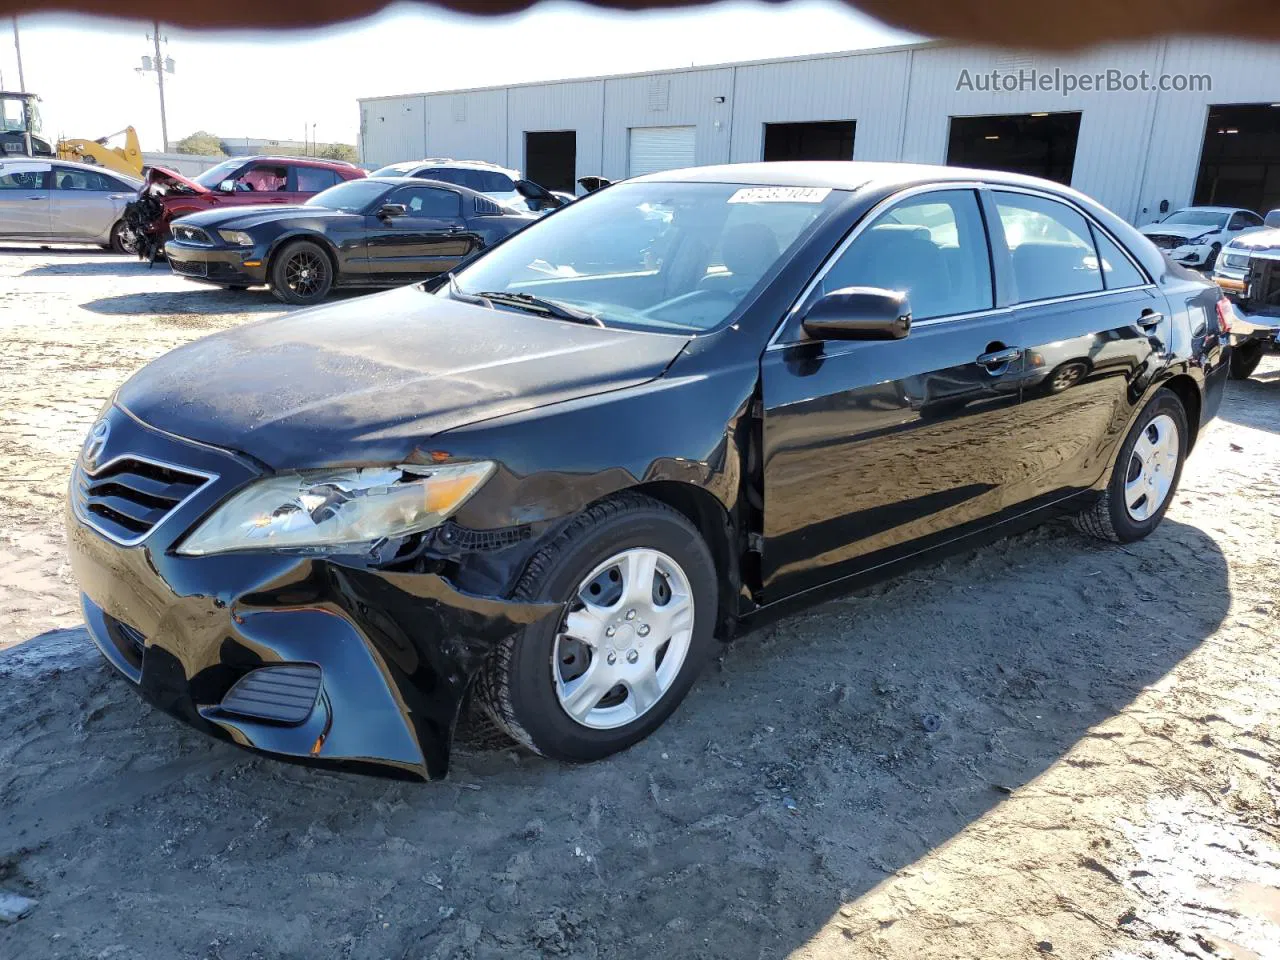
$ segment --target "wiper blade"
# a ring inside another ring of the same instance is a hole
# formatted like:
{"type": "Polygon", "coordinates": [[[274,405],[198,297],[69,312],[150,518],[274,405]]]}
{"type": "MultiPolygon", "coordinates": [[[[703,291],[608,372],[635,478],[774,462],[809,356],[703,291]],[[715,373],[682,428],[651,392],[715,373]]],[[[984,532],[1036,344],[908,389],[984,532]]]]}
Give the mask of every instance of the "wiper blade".
{"type": "Polygon", "coordinates": [[[561,302],[535,296],[524,292],[487,291],[481,293],[463,295],[477,297],[479,302],[486,302],[534,309],[542,311],[557,318],[595,326],[604,327],[603,321],[596,315],[561,302]]]}

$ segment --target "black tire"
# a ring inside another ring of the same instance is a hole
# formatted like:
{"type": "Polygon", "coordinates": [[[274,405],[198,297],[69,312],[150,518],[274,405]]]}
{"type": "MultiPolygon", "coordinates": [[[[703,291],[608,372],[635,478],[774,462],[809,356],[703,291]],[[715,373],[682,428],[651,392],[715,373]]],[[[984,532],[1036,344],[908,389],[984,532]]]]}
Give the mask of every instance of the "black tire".
{"type": "Polygon", "coordinates": [[[1103,540],[1122,543],[1132,542],[1146,537],[1159,525],[1175,496],[1186,456],[1189,434],[1185,409],[1177,395],[1167,389],[1160,389],[1143,409],[1121,447],[1106,488],[1094,504],[1073,519],[1078,530],[1103,540]],[[1176,424],[1178,436],[1178,453],[1172,481],[1163,502],[1152,515],[1142,520],[1134,520],[1125,505],[1125,488],[1138,440],[1156,418],[1167,414],[1176,424]]]}
{"type": "Polygon", "coordinates": [[[1082,361],[1076,360],[1065,362],[1051,372],[1045,379],[1043,389],[1045,393],[1050,395],[1060,393],[1081,382],[1089,373],[1088,364],[1082,361]]]}
{"type": "Polygon", "coordinates": [[[574,721],[560,704],[551,670],[562,624],[554,620],[523,630],[500,645],[481,671],[476,688],[477,701],[500,728],[519,743],[544,756],[568,762],[592,762],[632,746],[659,727],[683,700],[714,647],[718,575],[710,552],[696,528],[682,514],[645,496],[626,492],[596,504],[580,514],[530,560],[514,592],[515,599],[567,601],[574,596],[583,579],[597,567],[625,549],[644,547],[660,551],[679,564],[689,583],[694,606],[692,637],[683,663],[667,689],[649,710],[625,725],[610,729],[593,729],[574,721]]]}
{"type": "Polygon", "coordinates": [[[1239,380],[1244,380],[1249,378],[1259,365],[1265,352],[1265,343],[1256,340],[1240,344],[1233,349],[1230,357],[1229,374],[1230,379],[1239,380]]]}
{"type": "Polygon", "coordinates": [[[117,221],[113,226],[110,233],[107,249],[116,254],[136,254],[137,250],[136,244],[133,240],[124,221],[117,221]]]}
{"type": "Polygon", "coordinates": [[[326,251],[313,241],[299,240],[289,243],[275,255],[268,272],[270,290],[280,300],[288,304],[305,305],[317,303],[324,299],[332,287],[334,276],[333,266],[326,251]]]}
{"type": "Polygon", "coordinates": [[[1203,269],[1207,271],[1211,271],[1215,265],[1221,249],[1221,244],[1215,243],[1212,247],[1209,255],[1204,264],[1203,269]]]}

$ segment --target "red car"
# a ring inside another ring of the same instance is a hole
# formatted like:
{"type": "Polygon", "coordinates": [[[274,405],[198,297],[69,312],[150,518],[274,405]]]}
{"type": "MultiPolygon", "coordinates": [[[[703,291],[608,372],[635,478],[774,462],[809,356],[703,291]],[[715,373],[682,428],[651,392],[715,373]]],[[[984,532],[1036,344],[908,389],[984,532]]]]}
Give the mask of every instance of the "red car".
{"type": "Polygon", "coordinates": [[[341,182],[366,176],[366,172],[348,162],[294,157],[239,157],[229,159],[190,179],[164,167],[149,167],[137,200],[125,206],[125,244],[144,259],[154,260],[161,254],[173,220],[190,213],[234,205],[300,203],[317,193],[341,182]]]}

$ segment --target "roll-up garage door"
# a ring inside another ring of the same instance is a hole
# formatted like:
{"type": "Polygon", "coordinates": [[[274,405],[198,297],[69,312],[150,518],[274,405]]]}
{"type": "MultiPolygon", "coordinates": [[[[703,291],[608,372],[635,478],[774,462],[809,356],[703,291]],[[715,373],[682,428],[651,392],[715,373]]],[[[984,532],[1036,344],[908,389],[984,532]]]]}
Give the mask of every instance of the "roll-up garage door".
{"type": "Polygon", "coordinates": [[[634,176],[695,165],[695,126],[667,126],[662,127],[634,127],[630,129],[628,175],[634,176]]]}

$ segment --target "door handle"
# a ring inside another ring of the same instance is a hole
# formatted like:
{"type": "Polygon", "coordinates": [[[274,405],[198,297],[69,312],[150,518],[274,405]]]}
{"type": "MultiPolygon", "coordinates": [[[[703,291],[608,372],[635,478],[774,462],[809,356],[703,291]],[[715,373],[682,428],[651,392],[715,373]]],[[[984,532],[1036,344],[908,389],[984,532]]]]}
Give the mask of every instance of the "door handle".
{"type": "Polygon", "coordinates": [[[1010,347],[996,351],[985,353],[977,357],[977,363],[990,369],[1006,365],[1020,358],[1023,352],[1021,347],[1010,347]]]}
{"type": "Polygon", "coordinates": [[[1137,325],[1144,329],[1149,329],[1158,325],[1163,319],[1163,314],[1159,312],[1153,311],[1148,309],[1143,312],[1137,321],[1137,325]]]}

